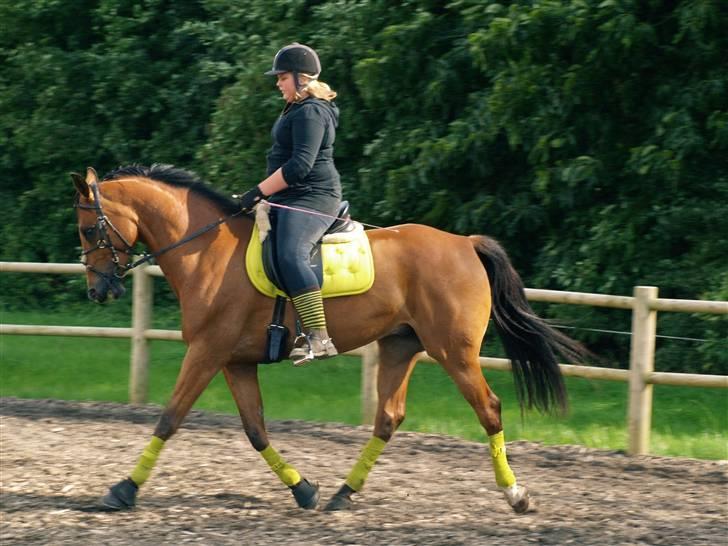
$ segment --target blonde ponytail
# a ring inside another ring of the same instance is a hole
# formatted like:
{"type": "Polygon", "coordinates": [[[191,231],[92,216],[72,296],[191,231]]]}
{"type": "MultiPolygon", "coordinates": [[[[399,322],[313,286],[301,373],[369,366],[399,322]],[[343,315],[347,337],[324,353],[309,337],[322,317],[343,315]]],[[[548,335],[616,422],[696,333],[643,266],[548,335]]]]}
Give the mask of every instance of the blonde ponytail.
{"type": "Polygon", "coordinates": [[[335,91],[331,89],[329,85],[324,82],[320,81],[313,76],[306,74],[298,74],[302,85],[300,92],[296,92],[296,100],[298,101],[302,100],[301,93],[306,93],[310,96],[328,101],[332,101],[337,95],[335,91]]]}

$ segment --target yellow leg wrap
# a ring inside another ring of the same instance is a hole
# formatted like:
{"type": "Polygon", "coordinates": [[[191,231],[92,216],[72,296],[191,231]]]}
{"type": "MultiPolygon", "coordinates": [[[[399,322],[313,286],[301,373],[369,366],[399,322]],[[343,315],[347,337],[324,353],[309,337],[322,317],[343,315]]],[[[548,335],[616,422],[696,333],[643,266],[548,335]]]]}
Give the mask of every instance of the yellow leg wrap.
{"type": "Polygon", "coordinates": [[[506,451],[503,430],[493,435],[489,436],[490,447],[490,451],[496,478],[497,485],[501,487],[509,487],[516,483],[516,478],[508,463],[506,455],[506,451]]]}
{"type": "Polygon", "coordinates": [[[363,486],[366,479],[373,466],[386,445],[385,441],[377,437],[372,437],[368,442],[363,449],[359,459],[350,472],[345,482],[348,487],[355,491],[359,491],[363,486]]]}
{"type": "Polygon", "coordinates": [[[130,477],[137,486],[141,486],[148,479],[151,472],[164,445],[165,441],[158,437],[153,436],[152,439],[145,448],[136,466],[130,475],[130,477]]]}
{"type": "Polygon", "coordinates": [[[269,446],[260,452],[263,457],[273,471],[281,480],[284,484],[290,487],[298,484],[301,480],[300,474],[291,466],[283,460],[276,450],[269,445],[269,446]]]}

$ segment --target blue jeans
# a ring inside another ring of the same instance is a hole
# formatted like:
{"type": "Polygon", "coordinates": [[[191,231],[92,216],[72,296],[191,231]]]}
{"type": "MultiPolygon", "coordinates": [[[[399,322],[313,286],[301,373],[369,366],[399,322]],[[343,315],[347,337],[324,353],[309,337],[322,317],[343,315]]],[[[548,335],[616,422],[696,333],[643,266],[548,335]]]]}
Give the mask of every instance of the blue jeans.
{"type": "Polygon", "coordinates": [[[278,272],[287,294],[292,297],[321,288],[316,275],[310,266],[310,256],[316,244],[334,221],[333,218],[284,209],[275,209],[274,234],[278,272]]]}

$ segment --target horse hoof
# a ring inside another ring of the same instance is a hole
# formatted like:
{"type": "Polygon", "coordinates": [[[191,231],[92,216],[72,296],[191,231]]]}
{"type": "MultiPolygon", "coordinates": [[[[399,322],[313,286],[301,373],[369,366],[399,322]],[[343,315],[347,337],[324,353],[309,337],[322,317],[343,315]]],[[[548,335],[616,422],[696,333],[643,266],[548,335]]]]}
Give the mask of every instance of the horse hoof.
{"type": "Polygon", "coordinates": [[[101,506],[103,510],[110,511],[120,511],[132,509],[135,505],[135,500],[138,490],[138,486],[128,477],[110,488],[108,493],[101,499],[101,506]]]}
{"type": "Polygon", "coordinates": [[[526,487],[520,486],[514,484],[514,485],[504,489],[504,494],[509,504],[516,513],[521,514],[525,513],[528,509],[530,504],[530,497],[526,487]]]}
{"type": "Polygon", "coordinates": [[[313,484],[303,478],[299,483],[291,487],[292,492],[299,507],[309,510],[314,509],[317,507],[320,496],[318,484],[313,484]]]}
{"type": "Polygon", "coordinates": [[[325,506],[324,511],[336,511],[349,510],[353,506],[353,502],[351,498],[337,494],[333,496],[325,506]]]}
{"type": "Polygon", "coordinates": [[[324,511],[335,511],[348,510],[353,506],[353,502],[351,496],[354,492],[351,488],[344,484],[330,500],[325,506],[324,511]]]}

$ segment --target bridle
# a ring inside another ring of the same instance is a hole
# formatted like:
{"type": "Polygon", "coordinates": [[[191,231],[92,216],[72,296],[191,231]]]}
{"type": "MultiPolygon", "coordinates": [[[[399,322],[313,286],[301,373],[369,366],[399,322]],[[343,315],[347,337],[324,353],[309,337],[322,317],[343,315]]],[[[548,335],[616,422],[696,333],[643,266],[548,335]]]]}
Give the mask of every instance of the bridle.
{"type": "Polygon", "coordinates": [[[94,198],[93,205],[84,205],[79,202],[75,203],[74,207],[86,210],[93,210],[96,214],[96,221],[95,228],[98,234],[95,246],[83,251],[81,255],[81,262],[85,265],[86,269],[100,276],[109,283],[122,279],[133,269],[208,232],[231,219],[244,213],[242,210],[219,219],[203,227],[178,241],[159,250],[151,253],[144,251],[139,259],[132,262],[131,258],[135,253],[133,247],[104,213],[98,186],[95,182],[90,185],[94,198]],[[86,257],[93,252],[105,249],[110,249],[114,269],[112,274],[102,272],[87,263],[86,257]],[[115,247],[109,232],[114,232],[123,244],[124,248],[115,247]],[[120,254],[125,254],[129,259],[126,264],[121,263],[120,254]]]}
{"type": "Polygon", "coordinates": [[[88,270],[100,276],[110,283],[115,279],[122,279],[132,268],[129,263],[121,265],[120,254],[125,254],[130,258],[133,254],[133,247],[105,214],[101,202],[100,194],[97,184],[89,184],[93,193],[94,201],[92,205],[85,205],[79,202],[73,205],[78,208],[88,210],[94,210],[96,214],[96,222],[95,227],[97,234],[96,242],[95,246],[83,251],[81,255],[81,260],[88,270]],[[107,273],[101,271],[88,264],[87,256],[92,253],[104,249],[109,249],[111,253],[113,266],[114,264],[113,276],[107,273]],[[124,248],[117,248],[111,239],[110,230],[119,238],[124,245],[124,248]]]}

